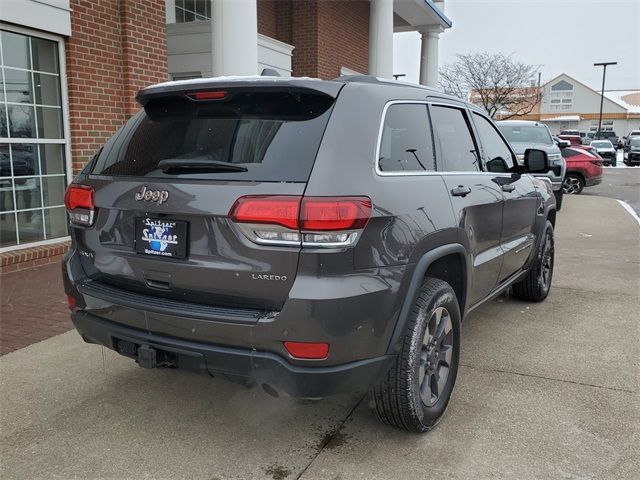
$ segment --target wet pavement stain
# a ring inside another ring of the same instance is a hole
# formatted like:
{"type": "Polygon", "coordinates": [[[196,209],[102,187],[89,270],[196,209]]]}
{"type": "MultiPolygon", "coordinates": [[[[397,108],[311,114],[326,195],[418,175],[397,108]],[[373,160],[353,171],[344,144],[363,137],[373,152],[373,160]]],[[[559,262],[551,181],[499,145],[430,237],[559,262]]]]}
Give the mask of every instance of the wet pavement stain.
{"type": "Polygon", "coordinates": [[[347,443],[349,439],[349,435],[346,434],[338,430],[329,440],[326,444],[324,448],[329,450],[341,447],[347,443]]]}
{"type": "Polygon", "coordinates": [[[343,432],[344,425],[342,425],[336,429],[330,430],[329,432],[325,433],[318,445],[319,450],[327,449],[331,450],[332,449],[338,448],[346,444],[349,439],[349,435],[344,433],[343,432]]]}
{"type": "Polygon", "coordinates": [[[291,470],[288,469],[280,465],[274,463],[266,468],[264,470],[266,474],[271,476],[275,480],[283,480],[291,474],[291,470]]]}

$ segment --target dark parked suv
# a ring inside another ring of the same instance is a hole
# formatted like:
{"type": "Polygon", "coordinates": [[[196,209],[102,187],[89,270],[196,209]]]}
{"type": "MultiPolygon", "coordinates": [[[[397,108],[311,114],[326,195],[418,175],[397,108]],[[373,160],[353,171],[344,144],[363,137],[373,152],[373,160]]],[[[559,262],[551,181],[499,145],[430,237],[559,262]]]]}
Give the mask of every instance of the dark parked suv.
{"type": "Polygon", "coordinates": [[[75,327],[87,342],[101,344],[137,361],[141,367],[177,367],[222,376],[247,385],[260,385],[270,393],[312,398],[353,391],[370,391],[382,421],[410,431],[426,431],[437,423],[449,402],[459,363],[461,322],[465,315],[511,286],[517,298],[541,302],[549,292],[553,270],[555,203],[550,184],[526,174],[548,171],[547,153],[533,149],[525,152],[523,167],[493,123],[475,107],[433,90],[363,77],[346,77],[332,81],[266,78],[172,82],[143,89],[136,98],[144,108],[110,139],[69,188],[65,197],[74,241],[63,265],[64,284],[75,327]]]}

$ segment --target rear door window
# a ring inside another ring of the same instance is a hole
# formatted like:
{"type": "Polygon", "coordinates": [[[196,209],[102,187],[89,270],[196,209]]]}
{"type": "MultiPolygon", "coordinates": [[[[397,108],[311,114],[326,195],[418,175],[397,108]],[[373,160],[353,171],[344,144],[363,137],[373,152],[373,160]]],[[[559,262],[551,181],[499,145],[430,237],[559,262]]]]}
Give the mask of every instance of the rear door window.
{"type": "Polygon", "coordinates": [[[335,99],[322,94],[289,91],[285,92],[236,92],[228,94],[229,98],[222,101],[194,101],[182,96],[151,99],[139,117],[131,120],[131,129],[117,148],[110,149],[98,159],[92,173],[101,175],[168,178],[172,177],[223,180],[250,181],[304,182],[308,180],[335,99]],[[208,171],[160,170],[158,163],[165,159],[223,162],[242,167],[247,171],[208,171]]]}
{"type": "Polygon", "coordinates": [[[579,155],[580,153],[573,149],[569,148],[565,148],[561,150],[562,157],[567,158],[579,155]]]}
{"type": "Polygon", "coordinates": [[[378,167],[381,172],[422,172],[435,170],[435,160],[433,150],[433,142],[430,123],[426,104],[399,103],[390,105],[386,111],[380,143],[380,150],[378,156],[378,167]]]}
{"type": "Polygon", "coordinates": [[[479,170],[477,151],[465,113],[459,108],[435,105],[431,107],[431,118],[434,129],[434,139],[439,148],[439,154],[442,158],[445,171],[465,171],[474,172],[479,170]]]}

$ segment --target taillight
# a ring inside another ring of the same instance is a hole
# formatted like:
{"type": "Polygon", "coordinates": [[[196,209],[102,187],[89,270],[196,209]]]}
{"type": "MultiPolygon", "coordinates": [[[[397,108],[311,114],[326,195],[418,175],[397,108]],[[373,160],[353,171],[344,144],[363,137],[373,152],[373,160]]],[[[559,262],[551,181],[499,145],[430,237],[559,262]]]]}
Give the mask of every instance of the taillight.
{"type": "Polygon", "coordinates": [[[368,221],[371,214],[371,202],[369,198],[365,197],[342,197],[334,198],[312,197],[304,197],[302,203],[300,217],[301,229],[311,231],[331,231],[355,229],[360,229],[364,227],[368,221]]]}
{"type": "Polygon", "coordinates": [[[66,296],[68,307],[70,310],[74,310],[76,307],[76,300],[73,296],[69,295],[66,295],[66,296]]]}
{"type": "Polygon", "coordinates": [[[371,200],[367,197],[317,197],[279,196],[245,196],[238,199],[230,210],[229,217],[251,241],[262,244],[295,245],[327,247],[347,246],[353,244],[371,216],[371,200]]]}
{"type": "Polygon", "coordinates": [[[591,163],[597,166],[603,166],[603,161],[601,160],[590,160],[591,163]]]}
{"type": "Polygon", "coordinates": [[[292,229],[298,229],[299,210],[301,198],[297,196],[245,196],[239,198],[235,203],[230,212],[230,217],[234,222],[241,223],[267,224],[280,225],[292,229]]]}
{"type": "Polygon", "coordinates": [[[300,359],[323,359],[327,358],[329,350],[329,343],[294,342],[286,341],[284,344],[286,350],[292,357],[300,359]]]}
{"type": "Polygon", "coordinates": [[[90,186],[75,184],[70,184],[66,190],[64,202],[70,217],[71,223],[84,226],[90,226],[93,224],[95,208],[94,199],[94,189],[90,186]]]}

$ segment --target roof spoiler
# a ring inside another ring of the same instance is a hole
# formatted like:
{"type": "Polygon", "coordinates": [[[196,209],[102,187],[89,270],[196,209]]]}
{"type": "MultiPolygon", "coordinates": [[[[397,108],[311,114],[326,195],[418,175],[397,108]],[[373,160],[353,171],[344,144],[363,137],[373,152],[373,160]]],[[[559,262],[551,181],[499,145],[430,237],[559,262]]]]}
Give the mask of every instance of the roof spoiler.
{"type": "Polygon", "coordinates": [[[250,91],[267,90],[280,91],[303,91],[314,92],[336,98],[344,84],[343,82],[304,78],[264,76],[252,76],[248,77],[226,77],[204,78],[168,82],[150,86],[140,90],[135,97],[138,103],[144,107],[150,99],[161,97],[185,97],[187,93],[205,92],[215,90],[240,89],[250,91]]]}

